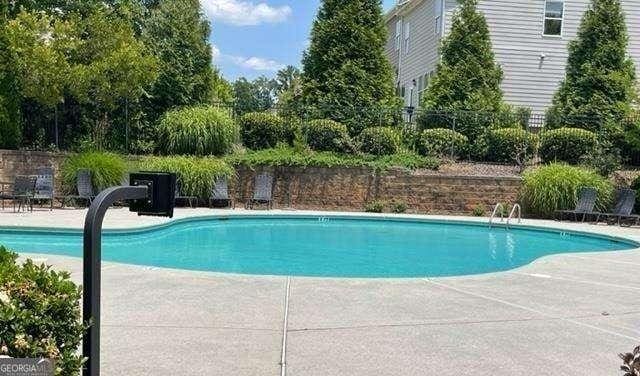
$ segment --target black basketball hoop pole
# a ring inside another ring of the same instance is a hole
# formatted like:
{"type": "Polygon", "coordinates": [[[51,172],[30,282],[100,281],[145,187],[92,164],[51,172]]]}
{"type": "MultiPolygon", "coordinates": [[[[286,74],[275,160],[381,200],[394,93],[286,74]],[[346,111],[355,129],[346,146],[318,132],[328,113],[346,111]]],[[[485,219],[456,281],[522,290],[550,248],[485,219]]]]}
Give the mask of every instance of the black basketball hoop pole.
{"type": "Polygon", "coordinates": [[[83,357],[88,359],[83,370],[83,376],[100,376],[100,309],[101,259],[101,236],[103,220],[108,208],[117,201],[141,199],[147,198],[149,187],[145,186],[121,186],[107,189],[98,195],[90,207],[85,220],[83,248],[83,320],[90,325],[83,338],[83,357]]]}

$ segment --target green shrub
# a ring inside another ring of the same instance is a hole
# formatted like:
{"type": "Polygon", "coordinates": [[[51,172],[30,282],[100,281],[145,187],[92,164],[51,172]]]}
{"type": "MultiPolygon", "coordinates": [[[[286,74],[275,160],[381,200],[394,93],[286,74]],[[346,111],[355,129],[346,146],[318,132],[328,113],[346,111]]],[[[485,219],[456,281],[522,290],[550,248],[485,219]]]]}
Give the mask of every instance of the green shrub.
{"type": "Polygon", "coordinates": [[[474,206],[472,210],[472,215],[476,217],[482,217],[486,215],[487,210],[485,205],[483,204],[479,204],[475,206],[474,206]]]}
{"type": "Polygon", "coordinates": [[[84,152],[86,153],[74,154],[67,157],[63,162],[61,168],[61,174],[63,183],[67,189],[72,189],[76,186],[77,172],[83,169],[91,170],[92,181],[94,188],[99,191],[112,186],[116,186],[121,184],[127,170],[125,161],[120,155],[112,153],[96,152],[84,152]]]}
{"type": "Polygon", "coordinates": [[[538,136],[525,130],[517,128],[504,128],[502,129],[493,129],[488,132],[487,137],[488,150],[487,159],[493,162],[514,163],[521,165],[532,159],[535,155],[538,145],[538,136]]]}
{"type": "Polygon", "coordinates": [[[385,203],[377,200],[372,202],[365,205],[365,212],[372,213],[383,213],[384,211],[385,203]]]}
{"type": "Polygon", "coordinates": [[[80,305],[81,289],[72,282],[67,272],[56,272],[43,264],[38,266],[28,259],[22,266],[16,263],[17,255],[0,246],[0,356],[7,356],[15,358],[45,358],[54,359],[59,370],[56,375],[78,375],[82,367],[82,357],[78,351],[84,329],[81,319],[80,305]]]}
{"type": "Polygon", "coordinates": [[[176,156],[174,157],[148,157],[141,161],[138,169],[150,171],[162,171],[176,173],[178,179],[180,183],[181,191],[184,195],[206,198],[210,195],[213,185],[215,179],[222,177],[232,178],[236,171],[227,163],[224,160],[211,157],[198,157],[176,156]]]}
{"type": "Polygon", "coordinates": [[[305,168],[310,167],[368,167],[378,170],[385,170],[396,167],[411,169],[437,169],[439,165],[439,160],[429,157],[424,157],[408,151],[401,151],[396,154],[378,157],[371,155],[353,155],[330,152],[318,152],[310,150],[298,150],[294,148],[282,146],[275,148],[236,154],[225,158],[231,165],[242,165],[250,167],[265,166],[292,166],[305,168]]]}
{"type": "Polygon", "coordinates": [[[353,152],[354,150],[351,144],[351,140],[346,126],[340,123],[330,120],[313,120],[304,125],[303,132],[307,143],[311,149],[319,151],[348,152],[353,152]]]}
{"type": "Polygon", "coordinates": [[[362,152],[378,156],[395,154],[400,149],[401,141],[399,132],[392,128],[388,127],[372,127],[363,130],[359,137],[360,147],[362,152]]]}
{"type": "Polygon", "coordinates": [[[243,144],[250,149],[255,150],[265,149],[275,147],[280,143],[284,143],[288,145],[292,145],[295,138],[295,127],[286,123],[284,119],[280,118],[278,115],[264,112],[247,113],[240,118],[239,121],[243,144]]]}
{"type": "Polygon", "coordinates": [[[573,209],[577,202],[580,189],[584,187],[594,187],[598,192],[597,210],[606,211],[611,203],[614,192],[614,188],[611,182],[589,169],[554,163],[527,171],[523,176],[523,186],[521,192],[521,200],[526,211],[530,214],[542,217],[551,217],[556,210],[573,209]]]}
{"type": "Polygon", "coordinates": [[[238,127],[226,111],[213,107],[200,106],[179,109],[167,112],[160,121],[159,132],[159,149],[162,154],[199,155],[222,155],[230,151],[232,146],[238,140],[238,127]]]}
{"type": "Polygon", "coordinates": [[[585,156],[594,152],[597,148],[598,140],[595,133],[579,128],[559,128],[554,130],[546,131],[540,136],[540,145],[539,154],[543,162],[565,162],[571,164],[579,164],[585,156]]]}
{"type": "Polygon", "coordinates": [[[441,128],[437,128],[433,129],[428,129],[423,131],[418,142],[418,150],[421,155],[462,157],[463,156],[468,146],[468,140],[466,136],[452,130],[441,128]]]}
{"type": "Polygon", "coordinates": [[[390,204],[392,213],[401,214],[406,212],[408,208],[408,206],[406,202],[399,200],[392,200],[390,204]]]}

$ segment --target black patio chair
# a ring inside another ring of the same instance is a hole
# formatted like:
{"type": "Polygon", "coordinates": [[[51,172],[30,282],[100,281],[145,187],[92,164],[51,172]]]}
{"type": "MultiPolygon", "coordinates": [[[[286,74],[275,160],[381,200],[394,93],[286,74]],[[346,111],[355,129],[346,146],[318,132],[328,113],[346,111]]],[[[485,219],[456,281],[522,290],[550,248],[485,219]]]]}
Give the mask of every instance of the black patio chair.
{"type": "Polygon", "coordinates": [[[254,182],[254,193],[252,198],[247,201],[246,208],[253,209],[254,204],[267,204],[268,209],[272,209],[273,205],[273,175],[269,173],[263,173],[256,176],[254,182]]]}
{"type": "Polygon", "coordinates": [[[53,210],[54,197],[54,173],[52,167],[45,167],[37,169],[37,178],[35,188],[34,200],[42,202],[49,201],[50,205],[50,210],[53,210]]]}
{"type": "Polygon", "coordinates": [[[90,205],[95,197],[95,192],[92,181],[91,172],[90,170],[82,169],[77,171],[76,186],[77,194],[64,196],[61,201],[62,201],[61,207],[64,208],[65,204],[70,201],[74,201],[78,200],[83,201],[90,205]]]}
{"type": "Polygon", "coordinates": [[[180,181],[181,180],[177,180],[176,185],[175,199],[176,201],[180,200],[188,202],[189,207],[194,208],[193,203],[194,199],[197,203],[198,198],[197,196],[193,196],[185,195],[182,193],[182,185],[180,181]]]}
{"type": "Polygon", "coordinates": [[[597,189],[589,187],[585,187],[580,190],[579,199],[577,204],[575,210],[559,210],[555,212],[556,218],[561,221],[568,217],[573,219],[574,221],[578,221],[580,216],[583,223],[586,220],[587,216],[595,214],[594,209],[596,204],[597,198],[597,189]]]}
{"type": "Polygon", "coordinates": [[[2,209],[5,209],[5,200],[12,200],[14,212],[16,211],[16,203],[18,203],[18,211],[20,211],[23,205],[32,211],[33,209],[33,199],[35,192],[37,176],[33,175],[28,176],[16,176],[13,184],[9,185],[13,188],[9,191],[5,191],[4,186],[1,194],[0,192],[0,199],[2,202],[2,209]]]}
{"type": "Polygon", "coordinates": [[[231,198],[229,193],[228,180],[225,178],[220,178],[215,180],[212,189],[211,195],[209,199],[209,206],[212,207],[214,203],[221,203],[226,204],[227,207],[235,208],[235,203],[231,198]]]}
{"type": "Polygon", "coordinates": [[[635,190],[629,189],[622,189],[617,192],[616,205],[611,213],[597,213],[596,224],[603,220],[610,224],[617,223],[618,227],[622,225],[624,221],[631,221],[626,223],[628,223],[637,225],[640,220],[640,216],[631,214],[636,204],[637,194],[635,190]]]}

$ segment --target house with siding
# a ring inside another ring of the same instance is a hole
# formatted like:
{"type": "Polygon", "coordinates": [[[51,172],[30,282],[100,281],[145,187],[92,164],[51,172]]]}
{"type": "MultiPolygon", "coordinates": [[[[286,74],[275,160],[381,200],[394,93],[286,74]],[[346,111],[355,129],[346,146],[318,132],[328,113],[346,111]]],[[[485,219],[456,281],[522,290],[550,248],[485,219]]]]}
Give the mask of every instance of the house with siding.
{"type": "MultiPolygon", "coordinates": [[[[531,108],[534,113],[544,113],[551,103],[553,96],[565,74],[565,68],[568,55],[568,42],[575,38],[584,13],[589,8],[590,0],[479,0],[478,7],[486,17],[489,26],[495,56],[504,71],[502,88],[507,102],[513,105],[531,108]]],[[[406,106],[417,106],[435,71],[440,58],[439,49],[441,40],[450,30],[453,15],[459,5],[458,0],[400,0],[386,15],[389,38],[386,47],[388,57],[394,69],[397,91],[403,97],[406,106]]],[[[634,60],[640,77],[640,0],[622,0],[630,40],[629,53],[634,60]]]]}

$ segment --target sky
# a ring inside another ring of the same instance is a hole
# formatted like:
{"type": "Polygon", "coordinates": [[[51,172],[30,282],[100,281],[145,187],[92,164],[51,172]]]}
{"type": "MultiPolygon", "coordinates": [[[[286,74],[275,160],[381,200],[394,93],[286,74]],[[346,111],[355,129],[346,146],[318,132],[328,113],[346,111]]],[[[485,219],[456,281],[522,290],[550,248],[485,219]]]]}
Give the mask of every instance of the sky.
{"type": "MultiPolygon", "coordinates": [[[[225,78],[232,81],[242,76],[253,79],[261,75],[272,77],[276,71],[287,65],[300,66],[301,55],[308,45],[311,26],[321,0],[200,0],[204,10],[212,25],[211,41],[214,54],[214,64],[218,67],[225,78]]],[[[383,0],[385,10],[390,8],[397,0],[383,0]]]]}

